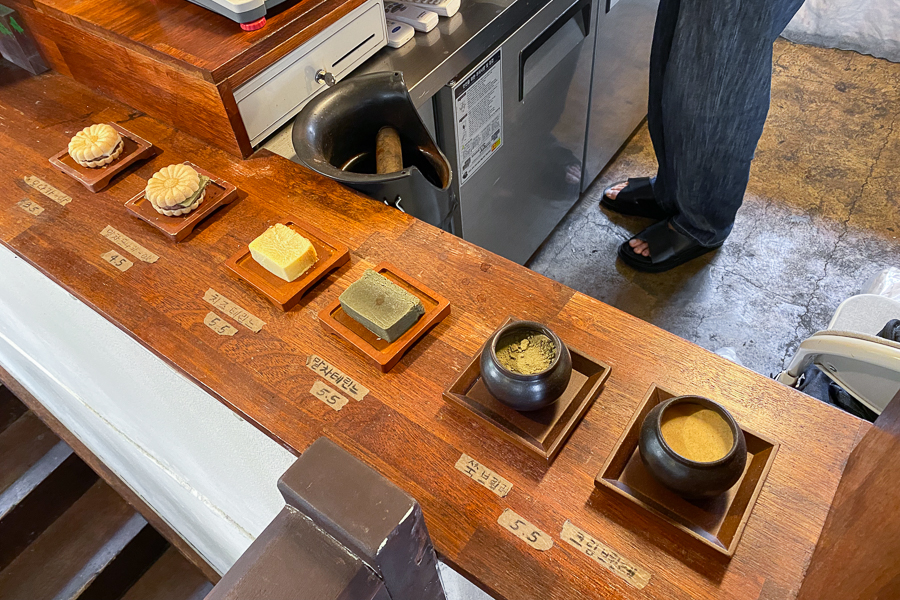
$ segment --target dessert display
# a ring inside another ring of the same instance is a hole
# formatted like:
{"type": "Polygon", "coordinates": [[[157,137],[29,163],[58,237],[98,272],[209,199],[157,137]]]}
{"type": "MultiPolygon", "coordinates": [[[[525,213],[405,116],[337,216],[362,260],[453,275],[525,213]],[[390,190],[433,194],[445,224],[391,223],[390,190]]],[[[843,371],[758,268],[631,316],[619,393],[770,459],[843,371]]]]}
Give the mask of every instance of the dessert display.
{"type": "Polygon", "coordinates": [[[600,393],[611,370],[608,365],[574,348],[569,348],[548,328],[536,322],[520,321],[510,317],[490,336],[482,348],[443,393],[444,399],[475,418],[505,439],[548,463],[553,461],[600,393]]]}
{"type": "Polygon", "coordinates": [[[249,248],[252,258],[270,273],[288,282],[292,282],[308,271],[316,262],[318,257],[315,249],[310,241],[289,227],[281,223],[277,223],[251,242],[249,248]]]}
{"type": "Polygon", "coordinates": [[[299,303],[305,294],[330,273],[350,261],[349,248],[340,241],[297,218],[291,217],[268,228],[248,245],[242,247],[224,263],[225,268],[244,281],[282,310],[288,311],[299,303]]]}
{"type": "Polygon", "coordinates": [[[449,300],[387,262],[383,262],[370,269],[366,269],[361,277],[318,313],[318,322],[326,330],[342,338],[353,347],[360,351],[379,367],[382,372],[387,372],[399,362],[406,352],[451,312],[449,300]]]}
{"type": "Polygon", "coordinates": [[[572,372],[572,361],[570,352],[556,334],[539,323],[527,321],[515,321],[502,327],[489,339],[481,356],[481,375],[488,390],[497,400],[518,411],[534,411],[544,408],[557,401],[569,384],[572,372]]]}
{"type": "Polygon", "coordinates": [[[67,150],[68,154],[78,165],[88,168],[98,168],[110,164],[120,156],[124,148],[124,143],[118,131],[109,124],[93,124],[80,131],[70,140],[67,150]]]}
{"type": "Polygon", "coordinates": [[[748,457],[743,433],[728,411],[714,401],[698,396],[681,396],[660,403],[648,413],[641,427],[639,446],[641,457],[649,473],[666,487],[683,497],[691,499],[708,498],[719,495],[732,487],[743,473],[748,457]]]}
{"type": "Polygon", "coordinates": [[[197,165],[189,162],[178,164],[172,164],[162,168],[153,175],[142,190],[124,204],[128,212],[157,229],[174,242],[181,242],[190,235],[198,224],[220,208],[234,201],[238,196],[238,190],[234,185],[197,165]]]}
{"type": "Polygon", "coordinates": [[[701,396],[678,396],[653,384],[595,479],[595,486],[654,514],[657,519],[699,543],[729,557],[735,553],[750,514],[765,483],[779,447],[778,442],[742,427],[722,405],[701,396]]]}
{"type": "Polygon", "coordinates": [[[98,192],[107,187],[115,178],[137,162],[152,156],[158,151],[153,144],[116,123],[92,124],[77,132],[68,143],[66,147],[49,158],[49,162],[57,169],[80,183],[92,192],[98,192]]]}
{"type": "Polygon", "coordinates": [[[367,269],[361,278],[349,286],[340,296],[340,305],[349,316],[380,338],[392,343],[412,327],[425,312],[422,302],[415,296],[372,269],[367,269]]]}
{"type": "Polygon", "coordinates": [[[186,215],[198,207],[204,200],[209,177],[202,175],[189,165],[185,164],[174,164],[162,168],[154,174],[148,182],[144,191],[144,195],[156,211],[163,215],[172,217],[186,215]]]}

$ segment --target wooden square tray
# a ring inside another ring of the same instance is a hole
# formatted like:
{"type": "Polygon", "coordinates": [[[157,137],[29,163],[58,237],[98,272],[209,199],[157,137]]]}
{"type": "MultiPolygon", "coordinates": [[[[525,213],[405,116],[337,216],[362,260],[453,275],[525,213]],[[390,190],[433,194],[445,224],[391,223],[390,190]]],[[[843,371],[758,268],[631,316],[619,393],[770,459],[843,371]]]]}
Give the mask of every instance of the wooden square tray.
{"type": "Polygon", "coordinates": [[[125,203],[125,207],[133,215],[143,220],[160,231],[175,242],[180,242],[190,234],[199,222],[221,206],[231,203],[237,196],[237,188],[228,182],[216,177],[207,171],[188,161],[183,162],[211,180],[207,185],[206,197],[199,207],[186,215],[171,217],[158,213],[144,195],[144,190],[125,203]]]}
{"type": "Polygon", "coordinates": [[[225,262],[225,267],[255,288],[284,311],[288,311],[298,303],[306,292],[329,273],[349,261],[350,255],[348,247],[335,239],[306,223],[293,217],[281,222],[309,240],[315,249],[317,256],[317,261],[304,275],[291,282],[286,281],[268,271],[252,258],[249,248],[245,246],[225,262]]]}
{"type": "MultiPolygon", "coordinates": [[[[481,377],[480,362],[483,346],[459,376],[443,394],[444,399],[469,411],[504,437],[529,452],[551,463],[599,394],[602,386],[611,370],[608,365],[570,347],[573,369],[569,385],[559,400],[552,405],[533,412],[519,412],[500,402],[486,388],[481,377]]],[[[515,319],[509,317],[501,327],[515,319]]]]}
{"type": "Polygon", "coordinates": [[[597,488],[606,488],[656,515],[665,523],[676,529],[686,533],[700,542],[729,557],[733,555],[777,453],[779,444],[742,426],[748,450],[747,466],[741,478],[732,488],[716,498],[698,501],[686,500],[657,483],[643,465],[638,448],[640,429],[645,417],[654,406],[677,395],[657,387],[654,383],[595,480],[597,488]]]}
{"type": "Polygon", "coordinates": [[[122,127],[115,123],[107,123],[118,131],[125,147],[118,158],[108,165],[97,168],[88,168],[80,165],[73,160],[66,149],[48,159],[56,168],[80,182],[89,190],[96,193],[107,187],[113,177],[122,172],[139,160],[150,157],[156,153],[156,148],[149,142],[122,127]]]}
{"type": "Polygon", "coordinates": [[[319,323],[327,330],[343,338],[357,348],[378,365],[382,372],[387,372],[402,358],[403,354],[431,328],[450,314],[450,305],[448,300],[418,281],[386,262],[382,262],[372,269],[407,291],[418,297],[422,302],[425,312],[414,325],[393,343],[379,338],[344,312],[338,298],[318,313],[319,323]]]}

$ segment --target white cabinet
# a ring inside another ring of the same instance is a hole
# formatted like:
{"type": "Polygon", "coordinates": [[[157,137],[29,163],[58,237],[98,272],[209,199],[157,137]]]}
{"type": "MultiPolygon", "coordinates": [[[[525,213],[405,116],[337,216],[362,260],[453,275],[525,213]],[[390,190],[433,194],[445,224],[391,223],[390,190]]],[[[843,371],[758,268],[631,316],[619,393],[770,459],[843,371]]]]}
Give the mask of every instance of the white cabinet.
{"type": "Polygon", "coordinates": [[[310,99],[328,86],[323,77],[316,78],[317,73],[328,74],[338,82],[386,44],[386,27],[382,0],[369,0],[235,90],[234,96],[252,145],[256,146],[299,112],[310,99]]]}

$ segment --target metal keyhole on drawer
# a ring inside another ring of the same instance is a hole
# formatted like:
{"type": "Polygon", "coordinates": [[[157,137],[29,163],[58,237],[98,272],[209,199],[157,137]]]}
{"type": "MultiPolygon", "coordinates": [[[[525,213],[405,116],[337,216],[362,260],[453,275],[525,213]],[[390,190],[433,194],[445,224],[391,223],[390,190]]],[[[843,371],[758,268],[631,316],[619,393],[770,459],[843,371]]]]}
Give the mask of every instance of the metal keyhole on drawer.
{"type": "Polygon", "coordinates": [[[336,82],[334,75],[328,72],[324,69],[320,69],[316,72],[315,79],[316,83],[325,83],[329,87],[334,86],[336,82]]]}

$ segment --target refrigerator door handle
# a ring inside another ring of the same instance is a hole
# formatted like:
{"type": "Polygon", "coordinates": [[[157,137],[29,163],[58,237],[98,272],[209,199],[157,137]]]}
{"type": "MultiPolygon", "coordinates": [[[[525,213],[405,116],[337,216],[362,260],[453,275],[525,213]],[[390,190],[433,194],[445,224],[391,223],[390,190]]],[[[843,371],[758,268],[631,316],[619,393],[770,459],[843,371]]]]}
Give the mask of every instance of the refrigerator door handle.
{"type": "Polygon", "coordinates": [[[592,0],[578,0],[519,53],[519,70],[518,101],[523,101],[528,92],[572,50],[590,34],[592,0]]]}

